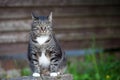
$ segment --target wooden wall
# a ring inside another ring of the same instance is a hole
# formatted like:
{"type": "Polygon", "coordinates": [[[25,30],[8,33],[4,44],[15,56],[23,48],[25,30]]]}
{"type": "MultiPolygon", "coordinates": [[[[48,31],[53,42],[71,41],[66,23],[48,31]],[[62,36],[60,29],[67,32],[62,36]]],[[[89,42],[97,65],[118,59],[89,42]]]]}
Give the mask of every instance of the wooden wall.
{"type": "Polygon", "coordinates": [[[0,0],[0,54],[11,53],[22,53],[27,52],[27,45],[31,23],[31,12],[34,12],[39,15],[48,15],[52,10],[53,14],[53,19],[54,30],[58,39],[59,39],[62,46],[66,49],[77,49],[90,48],[92,43],[96,43],[96,47],[109,48],[116,48],[120,47],[120,9],[119,0],[0,0]]]}

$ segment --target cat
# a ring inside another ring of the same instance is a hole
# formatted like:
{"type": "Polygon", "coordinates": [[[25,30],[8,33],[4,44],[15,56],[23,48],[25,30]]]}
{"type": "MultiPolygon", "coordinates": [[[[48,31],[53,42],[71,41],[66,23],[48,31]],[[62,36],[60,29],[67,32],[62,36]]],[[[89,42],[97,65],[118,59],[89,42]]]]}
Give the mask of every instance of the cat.
{"type": "Polygon", "coordinates": [[[32,16],[32,20],[33,20],[31,28],[29,41],[28,48],[28,58],[32,72],[33,72],[32,76],[36,77],[40,77],[42,75],[48,75],[54,77],[58,76],[59,75],[64,73],[66,68],[66,57],[65,52],[64,52],[59,44],[58,40],[56,38],[54,32],[53,34],[52,18],[52,12],[48,15],[50,16],[36,16],[33,12],[32,16]]]}

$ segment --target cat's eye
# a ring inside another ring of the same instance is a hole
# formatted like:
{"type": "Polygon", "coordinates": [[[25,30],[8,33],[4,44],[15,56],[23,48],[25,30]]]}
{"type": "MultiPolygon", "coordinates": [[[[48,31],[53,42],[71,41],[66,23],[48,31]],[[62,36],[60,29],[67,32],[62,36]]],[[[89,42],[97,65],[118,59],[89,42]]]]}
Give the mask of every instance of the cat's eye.
{"type": "Polygon", "coordinates": [[[34,28],[33,29],[33,30],[37,30],[40,29],[36,27],[34,28]]]}
{"type": "Polygon", "coordinates": [[[38,21],[36,20],[34,20],[33,23],[38,23],[38,21]]]}
{"type": "Polygon", "coordinates": [[[51,30],[53,28],[51,26],[47,26],[47,29],[51,30]]]}
{"type": "Polygon", "coordinates": [[[48,22],[45,23],[49,25],[50,23],[52,23],[48,21],[48,22]]]}

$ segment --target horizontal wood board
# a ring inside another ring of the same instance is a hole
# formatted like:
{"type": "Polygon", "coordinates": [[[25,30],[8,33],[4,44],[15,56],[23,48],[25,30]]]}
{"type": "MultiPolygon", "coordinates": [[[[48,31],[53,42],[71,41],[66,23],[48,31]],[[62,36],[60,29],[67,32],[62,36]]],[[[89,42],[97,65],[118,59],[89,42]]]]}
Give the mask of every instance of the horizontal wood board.
{"type": "Polygon", "coordinates": [[[60,41],[60,42],[64,49],[78,49],[89,48],[93,42],[94,38],[95,39],[96,47],[109,48],[116,48],[120,47],[120,5],[119,0],[90,0],[92,1],[86,0],[87,1],[81,0],[51,0],[53,1],[45,0],[1,0],[0,3],[0,54],[7,53],[22,53],[27,51],[27,46],[29,38],[29,33],[31,26],[32,19],[31,18],[31,12],[35,12],[36,15],[48,15],[52,10],[53,14],[53,26],[56,36],[60,41]],[[16,49],[14,48],[19,47],[16,49]]]}

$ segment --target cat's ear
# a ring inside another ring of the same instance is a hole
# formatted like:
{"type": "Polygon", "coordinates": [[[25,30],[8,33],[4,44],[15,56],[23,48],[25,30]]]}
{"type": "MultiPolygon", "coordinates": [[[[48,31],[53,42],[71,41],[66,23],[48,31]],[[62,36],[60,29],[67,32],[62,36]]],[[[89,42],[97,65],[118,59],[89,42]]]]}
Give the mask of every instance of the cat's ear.
{"type": "Polygon", "coordinates": [[[36,15],[32,12],[31,14],[32,18],[32,20],[37,20],[38,19],[36,15]]]}
{"type": "Polygon", "coordinates": [[[51,23],[52,21],[52,13],[51,11],[48,17],[48,19],[51,23]]]}

